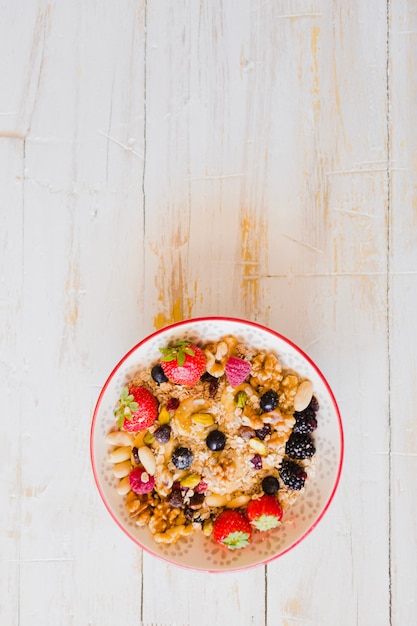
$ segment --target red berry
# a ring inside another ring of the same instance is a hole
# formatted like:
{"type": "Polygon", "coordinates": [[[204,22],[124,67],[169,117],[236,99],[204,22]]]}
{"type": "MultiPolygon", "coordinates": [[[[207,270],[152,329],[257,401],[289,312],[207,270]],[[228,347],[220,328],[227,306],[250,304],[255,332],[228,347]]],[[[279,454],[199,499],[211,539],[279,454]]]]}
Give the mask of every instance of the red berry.
{"type": "Polygon", "coordinates": [[[195,488],[194,486],[194,491],[199,494],[203,494],[207,491],[208,485],[204,480],[201,480],[195,488]]]}
{"type": "Polygon", "coordinates": [[[135,432],[149,428],[156,421],[158,414],[158,403],[156,399],[149,390],[143,387],[134,385],[128,387],[124,387],[117,407],[115,411],[119,426],[130,432],[135,432]]]}
{"type": "Polygon", "coordinates": [[[175,411],[179,406],[180,402],[178,398],[172,397],[168,399],[166,407],[168,411],[175,411]]]}
{"type": "Polygon", "coordinates": [[[232,509],[226,509],[218,516],[214,523],[213,530],[213,537],[216,542],[227,547],[232,550],[246,547],[252,539],[252,527],[242,513],[232,509]]]}
{"type": "Polygon", "coordinates": [[[231,356],[226,363],[225,372],[227,379],[229,383],[232,387],[236,387],[245,381],[249,375],[251,370],[251,366],[249,362],[239,358],[231,356]]]}
{"type": "Polygon", "coordinates": [[[148,474],[144,469],[138,468],[134,468],[129,475],[129,480],[132,491],[140,495],[148,493],[152,491],[154,487],[155,483],[154,477],[148,474]]]}
{"type": "Polygon", "coordinates": [[[263,495],[262,497],[256,500],[251,500],[248,505],[246,511],[246,515],[251,525],[260,531],[266,531],[276,527],[279,525],[282,518],[283,511],[281,505],[275,497],[271,495],[263,495]]]}
{"type": "Polygon", "coordinates": [[[161,359],[161,366],[165,374],[170,381],[176,384],[191,387],[195,385],[205,371],[206,367],[206,358],[204,352],[196,346],[186,341],[180,341],[174,346],[160,349],[163,355],[161,359]]]}

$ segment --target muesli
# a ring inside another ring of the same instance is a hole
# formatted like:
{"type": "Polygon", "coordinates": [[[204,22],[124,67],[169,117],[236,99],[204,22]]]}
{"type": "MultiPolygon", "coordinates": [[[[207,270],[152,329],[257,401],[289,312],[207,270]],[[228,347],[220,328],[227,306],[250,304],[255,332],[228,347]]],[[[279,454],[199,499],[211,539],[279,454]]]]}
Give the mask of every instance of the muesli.
{"type": "Polygon", "coordinates": [[[242,548],[251,541],[252,532],[269,530],[279,525],[286,510],[304,490],[306,481],[314,474],[315,443],[312,434],[317,426],[318,401],[311,382],[295,372],[284,371],[276,354],[256,350],[242,343],[235,336],[229,335],[211,344],[200,344],[180,341],[161,350],[160,360],[141,372],[123,388],[115,410],[116,423],[107,438],[113,471],[118,480],[118,493],[124,497],[127,509],[137,525],[148,527],[156,542],[170,544],[183,537],[199,531],[231,549],[242,548]]]}

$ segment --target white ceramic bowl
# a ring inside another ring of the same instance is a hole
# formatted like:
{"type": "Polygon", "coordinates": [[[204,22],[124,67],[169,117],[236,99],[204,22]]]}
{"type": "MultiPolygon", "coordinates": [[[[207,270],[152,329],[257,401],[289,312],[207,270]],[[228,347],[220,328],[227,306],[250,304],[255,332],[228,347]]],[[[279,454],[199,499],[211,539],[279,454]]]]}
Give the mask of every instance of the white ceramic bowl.
{"type": "Polygon", "coordinates": [[[123,531],[139,546],[150,553],[173,564],[193,569],[213,572],[239,570],[267,563],[295,547],[318,523],[329,506],[339,482],[343,458],[343,430],[337,403],[326,379],[309,357],[290,341],[272,330],[252,322],[232,318],[208,317],[188,320],[174,324],[154,333],[140,342],[127,353],[115,367],[105,383],[97,402],[92,420],[90,444],[91,459],[95,480],[102,499],[110,514],[123,531]],[[207,538],[198,532],[171,545],[156,544],[148,529],[136,526],[127,513],[123,498],[116,492],[116,483],[108,457],[108,445],[105,438],[114,423],[113,411],[123,386],[140,370],[149,366],[160,358],[159,348],[180,338],[205,342],[217,340],[231,333],[250,346],[274,352],[278,355],[283,367],[292,369],[313,382],[315,393],[319,399],[320,407],[317,417],[318,427],[314,434],[316,449],[316,469],[314,478],[307,480],[305,491],[288,511],[289,523],[284,523],[278,528],[266,533],[255,533],[251,545],[239,550],[230,550],[216,544],[212,538],[207,538]]]}

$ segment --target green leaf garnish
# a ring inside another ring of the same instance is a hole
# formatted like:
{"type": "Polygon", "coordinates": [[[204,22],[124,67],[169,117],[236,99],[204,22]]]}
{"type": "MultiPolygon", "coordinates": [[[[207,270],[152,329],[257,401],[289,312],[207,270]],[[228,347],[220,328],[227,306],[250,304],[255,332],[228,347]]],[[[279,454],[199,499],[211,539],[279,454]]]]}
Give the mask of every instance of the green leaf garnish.
{"type": "Polygon", "coordinates": [[[193,356],[196,354],[189,342],[181,340],[177,342],[174,346],[166,348],[159,348],[162,355],[161,360],[165,362],[177,361],[178,366],[183,366],[186,359],[186,355],[193,356]]]}
{"type": "Polygon", "coordinates": [[[137,411],[139,407],[138,403],[134,400],[134,396],[131,394],[129,394],[129,390],[127,386],[124,386],[121,392],[120,397],[113,414],[117,417],[117,423],[119,427],[123,426],[125,419],[132,420],[132,414],[137,411]]]}

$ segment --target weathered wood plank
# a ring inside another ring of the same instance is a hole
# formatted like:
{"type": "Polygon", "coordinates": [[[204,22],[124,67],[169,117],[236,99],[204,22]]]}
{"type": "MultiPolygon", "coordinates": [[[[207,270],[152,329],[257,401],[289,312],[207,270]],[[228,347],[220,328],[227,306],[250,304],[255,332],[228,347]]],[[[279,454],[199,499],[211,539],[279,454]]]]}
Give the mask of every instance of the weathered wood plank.
{"type": "Polygon", "coordinates": [[[416,517],[417,513],[416,496],[417,448],[416,428],[417,384],[417,371],[415,357],[417,334],[414,311],[417,298],[417,188],[416,184],[417,176],[417,86],[416,82],[417,60],[417,8],[412,2],[391,3],[390,70],[390,121],[391,139],[390,182],[390,253],[389,264],[391,395],[390,409],[392,431],[391,454],[392,462],[391,513],[392,551],[391,555],[392,589],[392,624],[399,625],[417,622],[417,603],[414,591],[417,585],[417,571],[413,556],[417,549],[416,517]]]}

